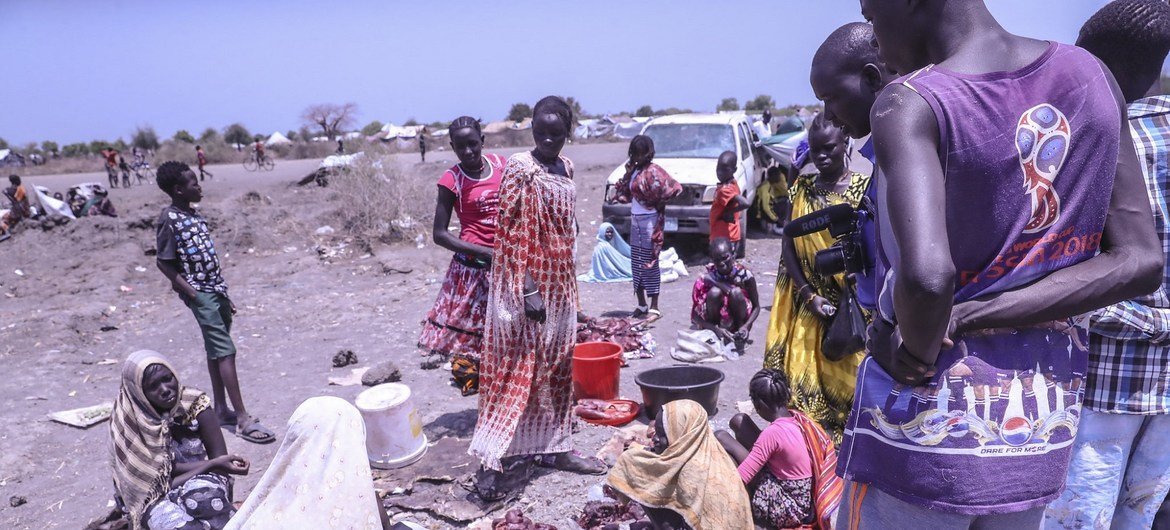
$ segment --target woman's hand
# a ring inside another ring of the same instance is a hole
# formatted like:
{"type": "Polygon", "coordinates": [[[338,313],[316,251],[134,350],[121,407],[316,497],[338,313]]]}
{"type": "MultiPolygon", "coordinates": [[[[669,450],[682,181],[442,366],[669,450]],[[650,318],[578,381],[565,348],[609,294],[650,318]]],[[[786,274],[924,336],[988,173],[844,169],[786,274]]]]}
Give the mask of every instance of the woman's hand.
{"type": "Polygon", "coordinates": [[[826,298],[813,294],[807,301],[807,305],[812,313],[825,320],[829,320],[835,315],[836,307],[826,298]]]}
{"type": "Polygon", "coordinates": [[[546,310],[541,295],[537,290],[524,297],[525,314],[528,318],[544,324],[546,317],[546,310]]]}
{"type": "Polygon", "coordinates": [[[247,475],[250,470],[250,464],[243,456],[227,454],[216,458],[211,461],[215,469],[227,474],[238,475],[247,475]]]}

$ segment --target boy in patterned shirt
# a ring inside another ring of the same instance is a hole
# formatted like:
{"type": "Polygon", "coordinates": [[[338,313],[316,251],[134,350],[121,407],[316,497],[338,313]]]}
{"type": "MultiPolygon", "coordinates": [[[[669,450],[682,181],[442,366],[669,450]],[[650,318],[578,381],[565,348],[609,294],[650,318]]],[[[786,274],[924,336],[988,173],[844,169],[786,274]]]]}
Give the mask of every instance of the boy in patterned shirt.
{"type": "Polygon", "coordinates": [[[236,308],[228,296],[227,284],[221,276],[219,259],[205,219],[192,205],[202,200],[202,191],[195,173],[185,164],[170,160],[159,167],[157,173],[157,185],[171,197],[172,204],[163,209],[157,222],[157,266],[194,315],[203,336],[214,399],[214,406],[220,423],[229,429],[235,425],[238,436],[255,443],[271,443],[275,436],[245,410],[235,367],[236,348],[229,333],[236,308]],[[225,391],[234,411],[229,409],[225,397],[225,391]]]}

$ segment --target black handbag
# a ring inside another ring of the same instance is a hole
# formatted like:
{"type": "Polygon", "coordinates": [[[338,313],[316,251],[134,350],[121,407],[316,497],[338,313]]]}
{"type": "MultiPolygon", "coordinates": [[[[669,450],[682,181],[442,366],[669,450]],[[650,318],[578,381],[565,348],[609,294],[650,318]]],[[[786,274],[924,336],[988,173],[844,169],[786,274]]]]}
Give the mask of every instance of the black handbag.
{"type": "Polygon", "coordinates": [[[863,350],[865,346],[867,324],[863,311],[859,306],[851,287],[846,286],[842,291],[835,315],[825,332],[822,344],[822,353],[829,361],[838,361],[850,355],[863,350]]]}

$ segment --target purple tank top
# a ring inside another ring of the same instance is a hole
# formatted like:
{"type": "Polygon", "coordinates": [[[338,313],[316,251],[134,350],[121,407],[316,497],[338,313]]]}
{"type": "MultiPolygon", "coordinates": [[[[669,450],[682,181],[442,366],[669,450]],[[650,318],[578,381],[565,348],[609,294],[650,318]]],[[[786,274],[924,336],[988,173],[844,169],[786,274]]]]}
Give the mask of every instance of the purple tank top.
{"type": "MultiPolygon", "coordinates": [[[[947,230],[957,274],[955,302],[1011,289],[1092,257],[1098,252],[1116,171],[1121,121],[1119,106],[1097,59],[1077,47],[1054,43],[1031,64],[1017,71],[967,75],[929,66],[898,81],[928,101],[938,121],[941,160],[946,181],[947,230]]],[[[949,512],[980,515],[1018,511],[1045,505],[1061,491],[1079,418],[1087,356],[1087,332],[1072,322],[1057,322],[1034,327],[967,334],[957,347],[940,355],[937,375],[926,387],[902,388],[869,358],[859,368],[854,405],[842,446],[839,470],[849,480],[871,484],[907,502],[949,512]]]]}

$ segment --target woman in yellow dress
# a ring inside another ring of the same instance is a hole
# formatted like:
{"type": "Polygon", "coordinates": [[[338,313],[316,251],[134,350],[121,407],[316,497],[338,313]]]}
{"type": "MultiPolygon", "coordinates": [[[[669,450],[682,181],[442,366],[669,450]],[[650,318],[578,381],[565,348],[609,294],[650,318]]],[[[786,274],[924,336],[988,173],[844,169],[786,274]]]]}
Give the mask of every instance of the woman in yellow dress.
{"type": "MultiPolygon", "coordinates": [[[[839,445],[852,404],[858,367],[864,355],[863,351],[854,352],[836,361],[826,358],[821,347],[825,331],[832,319],[843,289],[849,288],[843,274],[824,276],[817,274],[813,267],[815,253],[831,246],[835,242],[827,230],[784,240],[782,260],[776,287],[767,338],[767,348],[764,367],[786,371],[792,385],[792,406],[816,420],[839,445]]],[[[809,156],[819,173],[799,176],[790,190],[791,205],[790,220],[836,204],[847,203],[856,207],[866,192],[871,177],[850,171],[847,155],[848,141],[843,131],[819,115],[811,123],[809,133],[809,156]]]]}

